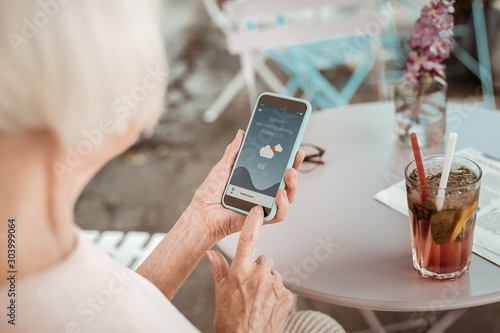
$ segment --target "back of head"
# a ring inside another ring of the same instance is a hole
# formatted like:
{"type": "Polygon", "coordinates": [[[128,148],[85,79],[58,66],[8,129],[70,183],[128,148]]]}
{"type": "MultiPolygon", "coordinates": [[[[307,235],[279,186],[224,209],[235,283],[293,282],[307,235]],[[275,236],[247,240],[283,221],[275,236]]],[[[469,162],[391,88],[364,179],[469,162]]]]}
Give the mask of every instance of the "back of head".
{"type": "Polygon", "coordinates": [[[134,121],[144,129],[153,125],[158,118],[166,85],[164,42],[161,35],[160,20],[160,3],[154,0],[17,0],[0,2],[0,68],[0,134],[28,129],[38,129],[51,130],[63,143],[74,145],[90,132],[98,130],[106,134],[125,130],[134,121]]]}

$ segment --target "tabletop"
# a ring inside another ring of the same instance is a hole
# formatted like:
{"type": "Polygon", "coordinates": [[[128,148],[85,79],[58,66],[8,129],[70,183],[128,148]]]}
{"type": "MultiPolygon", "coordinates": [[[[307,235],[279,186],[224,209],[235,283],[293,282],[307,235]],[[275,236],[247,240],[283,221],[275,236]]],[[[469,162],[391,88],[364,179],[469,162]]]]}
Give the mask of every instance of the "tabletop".
{"type": "MultiPolygon", "coordinates": [[[[402,179],[404,167],[413,159],[411,148],[397,142],[393,133],[395,107],[392,101],[350,105],[343,108],[316,112],[312,115],[303,142],[325,147],[324,165],[309,173],[298,173],[299,190],[284,222],[263,227],[260,232],[255,256],[266,254],[273,258],[276,270],[282,274],[286,286],[296,294],[329,303],[358,308],[392,311],[432,311],[464,308],[500,301],[500,268],[473,253],[470,273],[453,282],[436,282],[422,277],[412,266],[409,220],[402,215],[373,199],[375,193],[402,179]]],[[[471,147],[496,158],[500,158],[500,111],[480,109],[472,105],[449,104],[447,112],[447,131],[458,132],[457,149],[471,147]]],[[[227,237],[218,243],[219,248],[230,258],[234,257],[239,233],[227,237]]],[[[423,155],[444,152],[444,144],[423,150],[423,155]]]]}

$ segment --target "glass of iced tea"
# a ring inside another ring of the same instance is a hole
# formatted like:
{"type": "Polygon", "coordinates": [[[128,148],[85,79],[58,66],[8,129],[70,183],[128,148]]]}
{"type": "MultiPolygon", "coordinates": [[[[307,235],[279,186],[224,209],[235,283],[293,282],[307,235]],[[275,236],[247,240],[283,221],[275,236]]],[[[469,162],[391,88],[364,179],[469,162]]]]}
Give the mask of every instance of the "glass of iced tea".
{"type": "Polygon", "coordinates": [[[454,155],[443,202],[441,210],[436,202],[445,155],[433,155],[422,159],[428,186],[421,186],[419,179],[415,160],[409,164],[405,170],[406,187],[412,236],[412,253],[414,267],[425,277],[440,281],[457,279],[467,272],[470,266],[474,229],[482,174],[481,168],[474,161],[454,155]]]}

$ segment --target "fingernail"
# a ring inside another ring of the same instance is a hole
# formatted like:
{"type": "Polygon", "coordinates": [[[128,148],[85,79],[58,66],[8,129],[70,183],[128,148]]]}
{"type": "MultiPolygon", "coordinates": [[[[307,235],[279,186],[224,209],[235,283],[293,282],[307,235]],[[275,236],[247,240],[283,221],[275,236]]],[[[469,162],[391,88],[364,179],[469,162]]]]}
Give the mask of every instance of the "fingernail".
{"type": "Polygon", "coordinates": [[[262,206],[258,205],[258,206],[253,207],[251,211],[251,212],[256,213],[263,214],[263,210],[262,206]]]}
{"type": "Polygon", "coordinates": [[[213,253],[212,255],[211,251],[206,251],[206,254],[209,260],[212,261],[213,257],[213,253]]]}

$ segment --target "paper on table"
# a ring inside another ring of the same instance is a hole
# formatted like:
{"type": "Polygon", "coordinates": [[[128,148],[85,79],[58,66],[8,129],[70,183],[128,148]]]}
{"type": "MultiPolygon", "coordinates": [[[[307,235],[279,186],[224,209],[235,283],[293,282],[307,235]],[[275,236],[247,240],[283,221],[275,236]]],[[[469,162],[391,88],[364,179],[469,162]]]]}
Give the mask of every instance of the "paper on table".
{"type": "MultiPolygon", "coordinates": [[[[455,155],[465,157],[470,159],[477,163],[481,168],[483,172],[476,223],[473,247],[473,252],[491,261],[500,266],[500,162],[494,159],[484,156],[481,152],[471,148],[465,148],[456,152],[455,155]]],[[[374,198],[389,207],[406,216],[409,216],[408,211],[405,181],[403,180],[375,194],[374,198]]]]}

